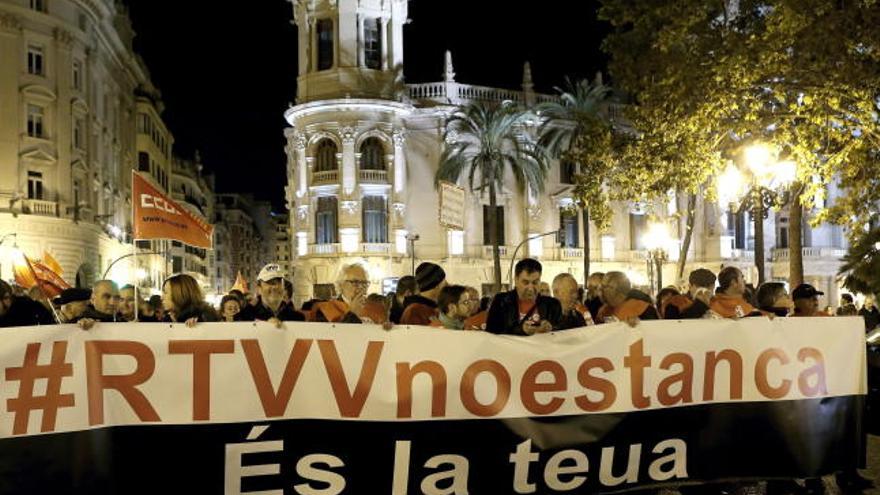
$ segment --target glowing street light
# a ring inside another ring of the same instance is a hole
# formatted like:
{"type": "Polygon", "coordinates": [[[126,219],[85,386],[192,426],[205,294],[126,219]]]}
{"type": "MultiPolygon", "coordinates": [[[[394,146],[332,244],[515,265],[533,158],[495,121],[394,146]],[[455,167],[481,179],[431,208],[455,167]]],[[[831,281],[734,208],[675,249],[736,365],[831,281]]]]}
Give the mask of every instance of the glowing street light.
{"type": "MultiPolygon", "coordinates": [[[[643,243],[647,250],[649,269],[649,273],[656,273],[656,289],[658,293],[662,288],[663,284],[662,279],[662,273],[663,265],[668,259],[668,253],[675,246],[675,241],[671,236],[668,224],[661,222],[653,222],[649,224],[647,232],[643,235],[642,239],[643,243]]],[[[652,285],[654,277],[652,276],[652,285]]]]}
{"type": "Polygon", "coordinates": [[[767,210],[773,203],[780,192],[796,180],[797,166],[793,161],[779,161],[777,149],[765,143],[755,143],[743,149],[741,167],[731,163],[718,178],[718,191],[719,199],[722,204],[731,204],[740,203],[738,210],[750,207],[754,221],[755,263],[759,277],[759,285],[765,281],[765,262],[763,222],[767,210]]]}

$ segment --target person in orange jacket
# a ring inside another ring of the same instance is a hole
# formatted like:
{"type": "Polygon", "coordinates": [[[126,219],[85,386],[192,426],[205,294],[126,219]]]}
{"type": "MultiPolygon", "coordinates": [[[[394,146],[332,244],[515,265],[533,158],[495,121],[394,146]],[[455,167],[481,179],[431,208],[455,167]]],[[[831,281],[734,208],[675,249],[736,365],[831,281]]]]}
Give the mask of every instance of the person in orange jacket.
{"type": "Polygon", "coordinates": [[[605,274],[601,288],[601,296],[604,303],[596,318],[597,322],[606,323],[624,321],[634,326],[639,320],[657,320],[659,316],[651,298],[640,291],[632,289],[631,282],[623,272],[613,271],[605,274]]]}
{"type": "Polygon", "coordinates": [[[742,273],[737,267],[729,266],[724,268],[718,273],[718,280],[719,286],[718,291],[712,299],[710,304],[710,308],[714,313],[722,318],[735,319],[751,316],[761,316],[763,313],[753,306],[750,302],[745,300],[744,296],[746,289],[746,284],[742,273]]]}

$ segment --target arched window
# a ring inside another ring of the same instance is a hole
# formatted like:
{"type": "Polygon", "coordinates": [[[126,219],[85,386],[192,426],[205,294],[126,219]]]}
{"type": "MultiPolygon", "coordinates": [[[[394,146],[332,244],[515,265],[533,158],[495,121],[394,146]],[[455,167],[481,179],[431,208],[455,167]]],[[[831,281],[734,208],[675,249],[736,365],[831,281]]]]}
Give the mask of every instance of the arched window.
{"type": "Polygon", "coordinates": [[[317,172],[328,171],[337,169],[337,161],[336,157],[337,153],[337,145],[330,139],[323,139],[317,146],[315,154],[315,162],[314,171],[317,172]]]}
{"type": "Polygon", "coordinates": [[[361,148],[360,168],[363,170],[385,170],[384,157],[384,147],[382,143],[378,138],[370,137],[363,141],[361,148]]]}

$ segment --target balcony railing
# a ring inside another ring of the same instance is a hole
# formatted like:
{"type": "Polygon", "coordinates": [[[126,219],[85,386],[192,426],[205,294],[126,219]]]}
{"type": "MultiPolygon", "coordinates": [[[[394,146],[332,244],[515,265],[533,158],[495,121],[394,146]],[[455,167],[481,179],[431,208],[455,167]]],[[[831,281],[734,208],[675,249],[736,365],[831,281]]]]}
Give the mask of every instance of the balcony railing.
{"type": "MultiPolygon", "coordinates": [[[[413,100],[432,101],[443,104],[451,104],[455,105],[471,101],[502,102],[506,101],[523,102],[525,97],[522,91],[499,88],[462,84],[454,82],[432,82],[434,83],[414,84],[407,86],[409,98],[413,100]]],[[[559,100],[558,96],[535,93],[535,100],[539,103],[559,100]]]]}
{"type": "Polygon", "coordinates": [[[312,178],[311,185],[313,186],[331,184],[335,184],[339,182],[339,170],[329,170],[327,171],[317,171],[312,173],[312,178]]]}
{"type": "Polygon", "coordinates": [[[732,249],[731,251],[731,255],[730,259],[735,260],[739,260],[754,261],[755,257],[754,250],[732,249]]]}
{"type": "Polygon", "coordinates": [[[387,183],[388,174],[386,170],[370,170],[360,169],[359,172],[359,181],[362,183],[387,183]]]}
{"type": "Polygon", "coordinates": [[[386,255],[391,253],[392,244],[388,243],[361,243],[361,252],[368,254],[382,254],[386,255]]]}
{"type": "MultiPolygon", "coordinates": [[[[483,257],[491,259],[493,256],[493,252],[492,246],[487,246],[483,245],[483,257]]],[[[508,246],[499,246],[499,252],[501,257],[505,257],[508,256],[508,246]]],[[[520,251],[522,252],[522,248],[520,251]]]]}
{"type": "Polygon", "coordinates": [[[339,253],[339,244],[309,244],[308,255],[334,255],[339,253]]]}
{"type": "Polygon", "coordinates": [[[23,200],[23,209],[24,213],[41,216],[58,217],[58,206],[57,202],[32,199],[23,200]]]}
{"type": "MultiPolygon", "coordinates": [[[[812,259],[817,260],[819,259],[838,260],[846,255],[846,250],[837,248],[804,247],[806,248],[802,248],[802,255],[803,259],[812,259]]],[[[790,249],[786,248],[781,248],[777,249],[773,249],[771,255],[773,261],[789,261],[790,257],[790,249]]]]}
{"type": "Polygon", "coordinates": [[[584,249],[580,248],[563,247],[558,249],[558,259],[562,260],[583,259],[584,253],[584,249]]]}

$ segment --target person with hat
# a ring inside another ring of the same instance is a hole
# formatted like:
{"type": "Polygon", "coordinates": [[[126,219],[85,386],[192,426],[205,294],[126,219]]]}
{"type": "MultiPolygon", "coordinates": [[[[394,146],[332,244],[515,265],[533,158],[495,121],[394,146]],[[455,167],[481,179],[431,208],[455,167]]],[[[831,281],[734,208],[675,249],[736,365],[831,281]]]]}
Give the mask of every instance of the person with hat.
{"type": "Polygon", "coordinates": [[[91,290],[82,288],[73,288],[63,290],[59,295],[58,300],[60,307],[58,314],[61,323],[69,323],[77,321],[87,310],[91,299],[91,290]]]}
{"type": "Polygon", "coordinates": [[[400,323],[406,325],[429,325],[440,316],[437,302],[441,290],[447,285],[445,271],[439,265],[428,262],[423,262],[417,267],[415,276],[417,285],[419,289],[419,294],[408,297],[404,300],[404,311],[401,317],[400,323]]]}
{"type": "Polygon", "coordinates": [[[285,274],[282,268],[277,264],[272,263],[264,266],[257,277],[257,285],[260,295],[255,305],[247,305],[239,312],[236,319],[240,321],[267,321],[280,329],[283,321],[305,321],[305,315],[295,309],[287,297],[285,286],[285,274]]]}
{"type": "Polygon", "coordinates": [[[799,285],[793,290],[791,295],[794,302],[794,312],[791,316],[800,317],[819,317],[830,316],[826,313],[819,311],[819,297],[825,293],[817,290],[814,286],[804,283],[799,285]]]}
{"type": "Polygon", "coordinates": [[[562,314],[562,309],[559,301],[551,297],[543,296],[539,294],[542,271],[542,265],[536,259],[526,258],[516,264],[514,270],[514,290],[498,293],[492,301],[487,318],[486,330],[492,333],[512,335],[529,336],[539,333],[547,333],[558,328],[562,314]]]}
{"type": "Polygon", "coordinates": [[[40,325],[52,324],[56,323],[55,319],[50,311],[41,304],[27,297],[15,295],[11,286],[4,281],[0,280],[0,328],[9,327],[40,325]]]}

